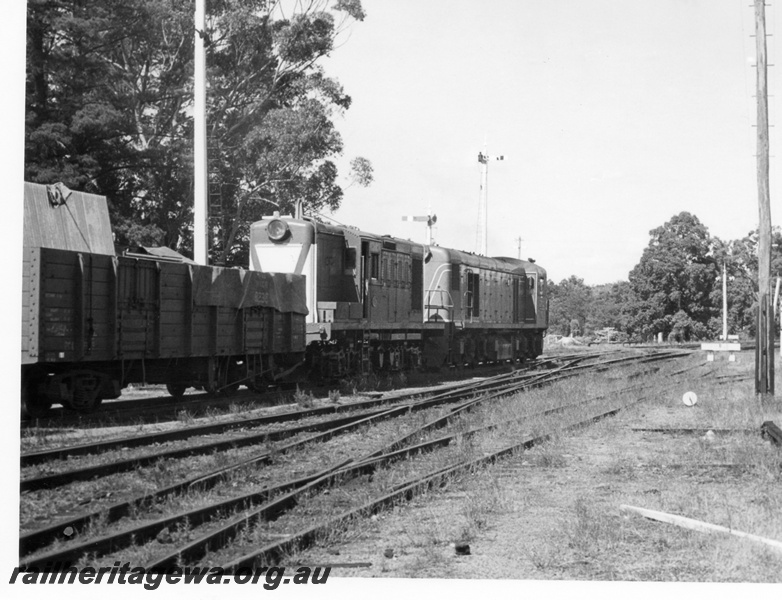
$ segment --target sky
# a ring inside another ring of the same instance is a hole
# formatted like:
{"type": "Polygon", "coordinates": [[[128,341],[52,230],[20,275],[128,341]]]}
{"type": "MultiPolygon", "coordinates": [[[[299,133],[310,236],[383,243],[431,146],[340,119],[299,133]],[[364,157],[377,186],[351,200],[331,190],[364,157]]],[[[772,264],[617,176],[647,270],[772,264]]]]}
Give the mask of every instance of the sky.
{"type": "MultiPolygon", "coordinates": [[[[754,13],[749,0],[488,0],[481,2],[460,0],[361,0],[367,14],[365,21],[353,24],[323,68],[342,83],[354,104],[337,122],[345,144],[341,169],[356,155],[371,160],[376,181],[369,187],[350,186],[334,219],[366,231],[425,241],[425,225],[401,221],[404,214],[426,215],[428,207],[439,217],[433,239],[441,245],[475,252],[481,176],[478,152],[505,158],[488,166],[488,255],[518,257],[520,236],[522,258],[533,257],[557,283],[573,274],[594,285],[626,279],[649,242],[649,233],[683,210],[695,214],[715,237],[740,239],[757,226],[756,127],[754,13]]],[[[769,68],[772,219],[782,217],[779,199],[775,199],[779,159],[775,155],[778,76],[774,66],[769,68]]],[[[768,63],[776,63],[777,8],[769,6],[767,11],[768,63]]]]}

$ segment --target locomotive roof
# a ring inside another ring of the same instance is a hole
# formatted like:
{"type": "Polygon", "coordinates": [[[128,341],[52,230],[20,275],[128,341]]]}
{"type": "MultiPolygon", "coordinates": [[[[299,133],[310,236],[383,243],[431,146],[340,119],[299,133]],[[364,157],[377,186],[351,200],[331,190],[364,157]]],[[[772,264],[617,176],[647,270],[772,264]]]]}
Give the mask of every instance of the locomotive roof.
{"type": "Polygon", "coordinates": [[[400,250],[404,251],[404,247],[415,248],[423,252],[424,244],[416,242],[406,239],[398,238],[388,235],[380,235],[360,230],[360,229],[347,226],[327,224],[321,222],[311,221],[316,228],[318,232],[340,235],[347,231],[358,236],[363,240],[369,240],[376,241],[380,243],[389,242],[395,245],[401,245],[400,250]]]}
{"type": "Polygon", "coordinates": [[[513,272],[517,271],[526,273],[532,271],[536,272],[541,276],[546,276],[546,270],[533,262],[507,257],[486,257],[463,251],[439,247],[440,246],[432,246],[428,249],[434,253],[441,253],[446,254],[449,262],[456,263],[476,268],[491,269],[507,271],[513,272]]]}
{"type": "Polygon", "coordinates": [[[346,231],[363,239],[381,242],[385,241],[423,248],[423,244],[412,241],[408,239],[397,238],[389,235],[381,235],[364,231],[351,226],[339,225],[321,222],[308,217],[301,220],[289,215],[282,215],[274,217],[266,216],[252,225],[268,222],[274,218],[278,218],[287,221],[296,221],[308,223],[315,227],[317,232],[338,235],[342,235],[346,231]]]}
{"type": "MultiPolygon", "coordinates": [[[[533,262],[507,257],[486,257],[463,251],[436,246],[427,246],[423,244],[387,235],[380,235],[368,232],[349,226],[329,224],[307,218],[303,220],[313,225],[318,232],[336,235],[343,235],[346,230],[364,240],[370,240],[380,242],[390,242],[416,248],[427,249],[434,253],[446,253],[449,261],[477,268],[496,269],[507,271],[536,272],[542,277],[546,277],[546,270],[533,262]]],[[[291,216],[276,217],[291,221],[299,220],[291,216]]],[[[264,217],[263,220],[268,220],[272,217],[264,217]]]]}

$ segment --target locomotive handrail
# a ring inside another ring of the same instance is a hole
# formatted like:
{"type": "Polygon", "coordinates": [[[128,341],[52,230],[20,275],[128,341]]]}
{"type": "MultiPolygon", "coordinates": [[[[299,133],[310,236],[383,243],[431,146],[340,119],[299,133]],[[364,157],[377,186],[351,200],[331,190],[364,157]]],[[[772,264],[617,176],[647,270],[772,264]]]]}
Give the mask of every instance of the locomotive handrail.
{"type": "Polygon", "coordinates": [[[431,320],[435,317],[445,321],[452,321],[453,302],[449,292],[438,288],[434,290],[430,289],[426,291],[427,297],[424,307],[427,316],[427,320],[431,320]],[[440,303],[432,302],[435,295],[441,299],[440,303]],[[444,316],[440,314],[444,311],[444,316]]]}

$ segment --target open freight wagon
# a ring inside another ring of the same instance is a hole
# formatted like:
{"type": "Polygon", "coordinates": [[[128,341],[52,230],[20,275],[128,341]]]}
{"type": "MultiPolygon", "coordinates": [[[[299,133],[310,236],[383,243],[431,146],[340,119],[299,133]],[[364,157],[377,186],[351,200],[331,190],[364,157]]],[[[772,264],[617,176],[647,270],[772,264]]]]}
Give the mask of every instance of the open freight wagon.
{"type": "Polygon", "coordinates": [[[304,277],[196,265],[172,251],[114,256],[105,198],[55,187],[27,183],[25,187],[25,239],[23,274],[22,364],[22,407],[31,415],[41,414],[55,402],[80,411],[94,408],[104,399],[116,398],[129,383],[165,384],[171,394],[179,396],[190,386],[214,392],[244,384],[254,388],[287,374],[304,360],[306,307],[304,277]]]}

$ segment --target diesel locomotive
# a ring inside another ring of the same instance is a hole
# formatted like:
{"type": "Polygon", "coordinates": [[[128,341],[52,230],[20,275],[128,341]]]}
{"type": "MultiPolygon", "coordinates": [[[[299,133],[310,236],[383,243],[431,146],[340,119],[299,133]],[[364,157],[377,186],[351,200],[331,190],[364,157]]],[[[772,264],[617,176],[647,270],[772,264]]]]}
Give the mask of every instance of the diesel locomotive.
{"type": "Polygon", "coordinates": [[[312,372],[331,378],[368,370],[400,370],[424,367],[460,366],[499,361],[519,361],[540,355],[548,319],[546,270],[533,262],[507,258],[489,258],[451,249],[367,233],[351,227],[326,224],[310,219],[274,215],[252,224],[250,239],[250,270],[304,275],[306,279],[306,319],[307,363],[312,372]]]}

